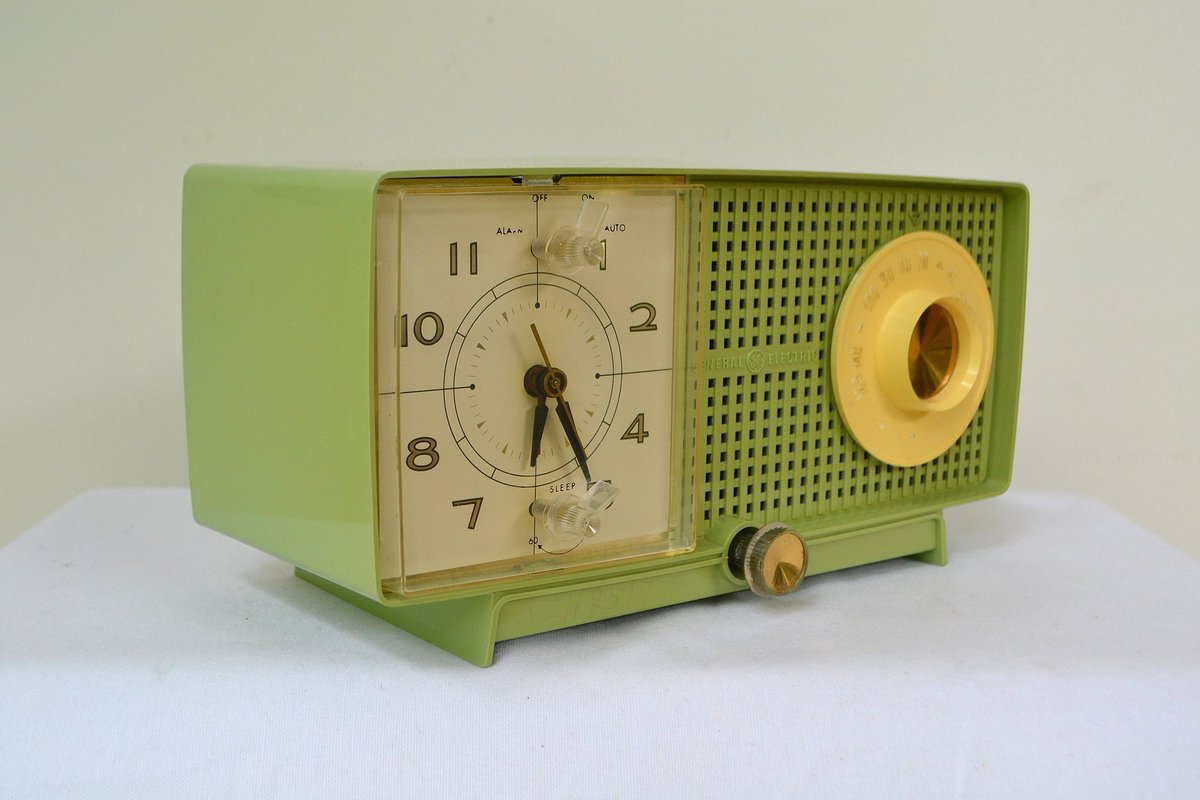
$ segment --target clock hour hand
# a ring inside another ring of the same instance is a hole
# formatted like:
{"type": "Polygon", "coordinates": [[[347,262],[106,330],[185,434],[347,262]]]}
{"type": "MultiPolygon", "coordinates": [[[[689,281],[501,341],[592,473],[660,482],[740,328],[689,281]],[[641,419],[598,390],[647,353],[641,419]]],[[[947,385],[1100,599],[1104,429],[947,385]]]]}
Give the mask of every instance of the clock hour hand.
{"type": "Polygon", "coordinates": [[[537,460],[541,450],[541,442],[545,427],[548,414],[548,408],[545,396],[540,396],[534,411],[534,420],[530,467],[537,467],[537,460]]]}
{"type": "Polygon", "coordinates": [[[549,370],[541,365],[536,365],[527,370],[523,382],[526,393],[538,400],[534,412],[532,439],[530,454],[530,467],[536,467],[541,450],[541,443],[548,415],[547,396],[545,385],[545,380],[549,370]]]}

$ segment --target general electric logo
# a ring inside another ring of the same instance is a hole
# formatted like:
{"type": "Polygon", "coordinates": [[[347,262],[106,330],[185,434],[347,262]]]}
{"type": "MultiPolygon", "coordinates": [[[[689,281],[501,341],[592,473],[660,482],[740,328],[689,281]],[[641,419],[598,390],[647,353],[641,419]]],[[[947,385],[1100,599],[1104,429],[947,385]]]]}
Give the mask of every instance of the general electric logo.
{"type": "Polygon", "coordinates": [[[746,368],[752,374],[761,372],[766,365],[767,361],[766,353],[759,349],[754,349],[747,354],[746,361],[746,368]]]}
{"type": "Polygon", "coordinates": [[[757,348],[746,351],[731,351],[717,355],[709,355],[703,361],[703,370],[708,373],[740,373],[758,374],[769,369],[775,370],[794,367],[801,364],[818,362],[821,358],[821,351],[817,346],[801,347],[786,345],[763,349],[757,348]]]}

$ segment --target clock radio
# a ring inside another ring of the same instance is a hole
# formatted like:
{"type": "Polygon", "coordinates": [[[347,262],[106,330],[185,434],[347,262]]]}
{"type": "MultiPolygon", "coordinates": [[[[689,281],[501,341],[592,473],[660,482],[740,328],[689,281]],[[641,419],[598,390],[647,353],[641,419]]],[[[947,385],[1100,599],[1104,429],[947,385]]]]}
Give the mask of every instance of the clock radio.
{"type": "Polygon", "coordinates": [[[201,166],[192,167],[184,181],[182,260],[184,368],[190,477],[195,519],[294,564],[299,577],[471,662],[488,666],[497,641],[741,590],[773,598],[797,590],[805,576],[898,557],[945,563],[944,506],[1003,492],[1011,476],[1020,366],[1027,244],[1028,192],[1016,184],[832,174],[578,169],[411,172],[201,166]]]}

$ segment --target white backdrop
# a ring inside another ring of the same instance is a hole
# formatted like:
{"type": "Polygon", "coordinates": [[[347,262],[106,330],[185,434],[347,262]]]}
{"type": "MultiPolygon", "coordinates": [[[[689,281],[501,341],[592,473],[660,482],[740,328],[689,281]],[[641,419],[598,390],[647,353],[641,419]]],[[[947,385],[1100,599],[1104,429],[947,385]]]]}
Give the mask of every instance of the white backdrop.
{"type": "Polygon", "coordinates": [[[1068,491],[1102,498],[1139,522],[1200,555],[1200,436],[1196,427],[1200,283],[1195,249],[1200,181],[1200,63],[1194,45],[1200,7],[1184,0],[1153,4],[1042,3],[724,2],[571,4],[558,3],[292,3],[286,4],[5,2],[0,17],[0,543],[90,486],[186,484],[180,360],[178,248],[181,174],[193,162],[428,164],[590,163],[871,172],[1014,180],[1030,186],[1033,208],[1024,380],[1015,483],[1018,487],[1068,491]]]}

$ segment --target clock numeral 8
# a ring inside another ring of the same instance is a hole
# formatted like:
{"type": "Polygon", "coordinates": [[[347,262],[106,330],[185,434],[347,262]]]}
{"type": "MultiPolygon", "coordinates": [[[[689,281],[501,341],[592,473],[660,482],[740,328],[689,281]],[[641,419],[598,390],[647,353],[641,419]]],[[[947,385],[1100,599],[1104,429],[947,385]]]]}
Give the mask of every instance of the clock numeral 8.
{"type": "Polygon", "coordinates": [[[440,456],[437,450],[437,440],[431,437],[416,437],[407,444],[408,452],[405,463],[408,468],[415,471],[427,471],[436,467],[440,460],[440,456]]]}

